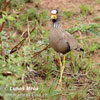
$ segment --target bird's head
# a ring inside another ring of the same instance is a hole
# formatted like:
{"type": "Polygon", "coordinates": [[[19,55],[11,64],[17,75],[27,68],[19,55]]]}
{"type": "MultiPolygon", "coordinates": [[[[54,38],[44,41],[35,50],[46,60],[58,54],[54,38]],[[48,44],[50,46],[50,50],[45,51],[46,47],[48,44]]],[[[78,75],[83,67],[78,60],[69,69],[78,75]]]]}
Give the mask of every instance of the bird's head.
{"type": "Polygon", "coordinates": [[[54,9],[55,10],[51,10],[51,19],[54,23],[55,22],[58,20],[59,15],[58,10],[54,9]]]}

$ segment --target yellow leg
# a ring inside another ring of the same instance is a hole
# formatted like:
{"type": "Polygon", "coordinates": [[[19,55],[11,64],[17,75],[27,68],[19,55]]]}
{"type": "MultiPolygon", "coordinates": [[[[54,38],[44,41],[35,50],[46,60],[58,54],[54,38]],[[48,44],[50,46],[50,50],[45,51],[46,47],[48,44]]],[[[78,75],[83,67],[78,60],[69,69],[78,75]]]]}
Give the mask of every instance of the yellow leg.
{"type": "Polygon", "coordinates": [[[59,83],[62,88],[62,81],[63,73],[65,66],[65,55],[63,58],[63,64],[62,64],[60,56],[59,56],[60,68],[61,70],[59,83]]]}
{"type": "Polygon", "coordinates": [[[59,55],[59,58],[60,68],[61,70],[62,66],[61,57],[59,55]]]}

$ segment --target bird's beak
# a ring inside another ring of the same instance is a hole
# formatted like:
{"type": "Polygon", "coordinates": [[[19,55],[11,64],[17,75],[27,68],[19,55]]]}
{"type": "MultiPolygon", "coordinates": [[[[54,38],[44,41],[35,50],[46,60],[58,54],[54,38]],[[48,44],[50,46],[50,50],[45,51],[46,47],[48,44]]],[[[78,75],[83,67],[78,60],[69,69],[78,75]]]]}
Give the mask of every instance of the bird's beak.
{"type": "Polygon", "coordinates": [[[56,20],[57,19],[57,15],[52,14],[51,17],[51,19],[55,19],[56,20]]]}

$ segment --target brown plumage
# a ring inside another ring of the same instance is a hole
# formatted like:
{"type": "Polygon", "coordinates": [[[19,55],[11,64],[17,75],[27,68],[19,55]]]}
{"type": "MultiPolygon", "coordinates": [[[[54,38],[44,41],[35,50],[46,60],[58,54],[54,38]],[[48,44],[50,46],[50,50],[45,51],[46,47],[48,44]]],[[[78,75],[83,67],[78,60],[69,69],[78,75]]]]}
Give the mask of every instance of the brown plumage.
{"type": "MultiPolygon", "coordinates": [[[[49,43],[52,48],[57,52],[60,53],[65,54],[72,50],[75,50],[84,51],[84,50],[80,48],[76,39],[74,39],[72,35],[67,32],[64,31],[61,26],[60,21],[60,15],[58,11],[59,10],[52,10],[51,13],[51,26],[49,39],[49,43]]],[[[62,83],[63,73],[65,66],[65,56],[64,54],[63,61],[62,63],[61,58],[59,55],[59,60],[61,72],[60,75],[59,84],[61,87],[62,89],[62,83]]]]}
{"type": "Polygon", "coordinates": [[[72,50],[74,50],[85,51],[83,49],[79,47],[77,40],[75,39],[74,38],[70,33],[64,31],[61,26],[60,21],[60,15],[58,11],[59,10],[52,10],[51,13],[51,26],[49,39],[49,43],[52,48],[57,52],[60,53],[65,54],[72,50]]]}

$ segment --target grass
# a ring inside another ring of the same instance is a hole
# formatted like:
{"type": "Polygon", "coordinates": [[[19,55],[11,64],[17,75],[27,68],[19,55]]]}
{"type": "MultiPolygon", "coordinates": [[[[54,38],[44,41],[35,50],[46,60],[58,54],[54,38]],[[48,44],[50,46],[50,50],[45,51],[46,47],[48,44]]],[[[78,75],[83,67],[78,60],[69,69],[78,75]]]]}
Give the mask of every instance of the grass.
{"type": "Polygon", "coordinates": [[[91,15],[93,12],[93,7],[91,6],[87,6],[89,5],[82,4],[80,7],[80,12],[82,16],[87,15],[91,15]]]}
{"type": "MultiPolygon", "coordinates": [[[[11,100],[9,99],[18,100],[24,100],[31,99],[38,100],[36,99],[43,100],[62,100],[62,98],[66,100],[87,100],[91,99],[96,100],[100,98],[100,74],[99,65],[96,61],[95,56],[96,52],[99,56],[100,43],[96,40],[100,37],[100,32],[99,27],[100,29],[100,24],[96,23],[85,24],[81,24],[81,22],[75,26],[69,29],[67,29],[67,31],[74,35],[83,48],[84,48],[85,52],[80,52],[72,51],[67,54],[66,55],[66,67],[63,76],[63,88],[61,92],[57,89],[60,73],[60,68],[58,60],[58,56],[52,48],[49,48],[38,55],[34,57],[33,56],[35,53],[41,50],[46,46],[48,45],[48,39],[49,31],[47,23],[47,21],[49,17],[48,10],[43,10],[40,12],[38,8],[28,7],[27,8],[28,3],[22,2],[17,3],[13,1],[12,6],[11,4],[8,8],[10,11],[6,13],[4,20],[6,24],[3,31],[0,34],[2,42],[2,45],[0,45],[0,51],[4,50],[3,51],[3,55],[0,55],[0,96],[6,100],[11,100]],[[28,37],[24,42],[22,46],[17,52],[10,54],[9,55],[11,48],[13,48],[20,41],[24,38],[27,33],[28,35],[28,37]],[[11,87],[20,87],[18,88],[27,87],[35,88],[32,90],[10,90],[11,87]],[[26,31],[27,30],[31,31],[31,30],[36,22],[36,27],[34,31],[29,35],[26,31]],[[76,34],[76,32],[81,32],[82,34],[82,39],[80,39],[79,34],[76,34]],[[28,9],[22,9],[22,4],[24,4],[24,6],[28,9]],[[7,59],[5,59],[6,54],[10,57],[7,59]],[[11,14],[12,10],[15,10],[14,14],[11,14]]],[[[83,5],[81,5],[80,10],[82,15],[86,14],[87,17],[90,12],[91,12],[91,8],[87,6],[83,5]]],[[[63,18],[67,18],[78,17],[80,16],[74,16],[74,15],[72,11],[64,11],[64,15],[63,18]]],[[[0,17],[0,21],[1,25],[3,23],[1,19],[4,19],[0,17]]],[[[32,2],[35,3],[35,1],[32,2]]],[[[36,4],[37,6],[37,1],[36,4]]]]}
{"type": "Polygon", "coordinates": [[[73,16],[73,12],[69,10],[70,11],[65,11],[67,10],[63,11],[63,15],[64,19],[69,18],[71,18],[73,16]]]}

